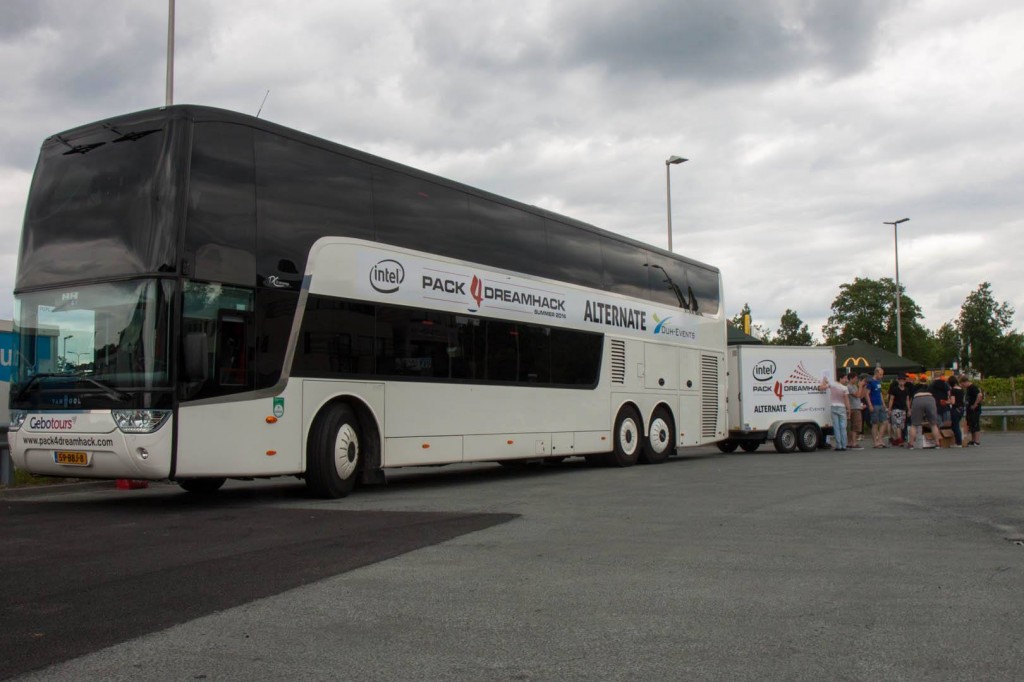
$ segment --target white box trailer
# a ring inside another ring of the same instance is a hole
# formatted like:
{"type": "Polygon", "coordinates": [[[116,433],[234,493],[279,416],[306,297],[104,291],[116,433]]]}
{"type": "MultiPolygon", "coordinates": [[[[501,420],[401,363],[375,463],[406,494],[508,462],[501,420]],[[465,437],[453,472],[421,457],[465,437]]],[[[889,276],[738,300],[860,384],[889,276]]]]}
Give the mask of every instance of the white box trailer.
{"type": "Polygon", "coordinates": [[[829,392],[819,388],[823,377],[835,378],[835,353],[832,347],[752,345],[737,345],[728,348],[728,439],[717,443],[723,452],[732,452],[738,447],[748,452],[754,451],[763,443],[771,441],[778,452],[811,451],[821,447],[832,430],[829,392]]]}

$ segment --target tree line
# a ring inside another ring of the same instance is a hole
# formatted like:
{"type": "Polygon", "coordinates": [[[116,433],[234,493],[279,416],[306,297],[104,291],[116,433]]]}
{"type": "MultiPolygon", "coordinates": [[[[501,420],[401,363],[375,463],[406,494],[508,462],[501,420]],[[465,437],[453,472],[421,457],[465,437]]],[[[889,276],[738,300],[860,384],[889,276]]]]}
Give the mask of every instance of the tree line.
{"type": "MultiPolygon", "coordinates": [[[[989,282],[983,282],[965,298],[957,318],[947,321],[933,332],[923,326],[921,309],[900,284],[900,306],[903,356],[931,368],[969,368],[987,376],[1011,377],[1024,373],[1024,334],[1012,328],[1015,310],[1009,303],[996,301],[989,282]]],[[[896,283],[891,279],[855,278],[853,282],[843,284],[831,307],[832,313],[822,328],[822,345],[839,345],[856,338],[893,352],[897,351],[896,324],[896,283]]],[[[796,311],[786,308],[775,331],[760,324],[751,324],[750,334],[765,343],[781,345],[817,345],[816,339],[796,311]]],[[[742,309],[729,323],[742,331],[746,317],[752,313],[746,302],[742,309]]]]}

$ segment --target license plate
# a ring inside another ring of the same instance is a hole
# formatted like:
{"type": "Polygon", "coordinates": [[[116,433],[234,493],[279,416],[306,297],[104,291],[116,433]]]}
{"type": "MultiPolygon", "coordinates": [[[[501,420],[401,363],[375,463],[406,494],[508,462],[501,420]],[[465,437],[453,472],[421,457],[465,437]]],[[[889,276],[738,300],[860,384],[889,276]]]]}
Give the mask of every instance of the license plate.
{"type": "Polygon", "coordinates": [[[89,466],[89,453],[78,451],[56,451],[54,454],[54,460],[57,464],[73,466],[89,466]]]}

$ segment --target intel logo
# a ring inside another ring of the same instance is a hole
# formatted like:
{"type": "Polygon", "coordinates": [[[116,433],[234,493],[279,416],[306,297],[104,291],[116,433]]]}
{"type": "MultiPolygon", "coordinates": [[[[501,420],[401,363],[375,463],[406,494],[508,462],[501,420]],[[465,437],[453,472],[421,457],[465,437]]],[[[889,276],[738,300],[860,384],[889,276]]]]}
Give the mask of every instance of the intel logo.
{"type": "Polygon", "coordinates": [[[370,272],[369,277],[370,283],[373,289],[380,293],[389,294],[397,292],[405,277],[405,271],[403,266],[397,261],[390,259],[386,259],[381,261],[374,265],[370,272]]]}
{"type": "Polygon", "coordinates": [[[770,360],[762,360],[753,366],[753,378],[758,381],[766,381],[772,379],[774,376],[777,368],[775,362],[770,360]]]}

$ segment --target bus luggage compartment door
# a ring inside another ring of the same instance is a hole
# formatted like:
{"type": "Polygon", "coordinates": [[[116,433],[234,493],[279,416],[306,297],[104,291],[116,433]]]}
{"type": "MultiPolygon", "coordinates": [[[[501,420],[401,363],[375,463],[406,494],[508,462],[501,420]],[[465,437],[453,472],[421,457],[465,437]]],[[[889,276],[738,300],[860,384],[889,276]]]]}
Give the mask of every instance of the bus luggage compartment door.
{"type": "Polygon", "coordinates": [[[674,346],[646,343],[644,351],[645,363],[644,374],[646,388],[653,389],[678,390],[679,385],[679,349],[674,346]]]}

